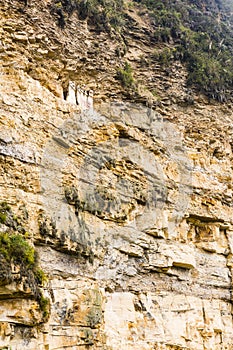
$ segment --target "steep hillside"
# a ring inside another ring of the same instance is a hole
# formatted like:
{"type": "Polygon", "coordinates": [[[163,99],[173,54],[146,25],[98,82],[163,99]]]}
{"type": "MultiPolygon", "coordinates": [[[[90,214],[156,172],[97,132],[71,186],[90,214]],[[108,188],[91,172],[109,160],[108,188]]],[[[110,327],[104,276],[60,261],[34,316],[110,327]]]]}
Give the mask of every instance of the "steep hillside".
{"type": "Polygon", "coordinates": [[[232,185],[233,181],[232,48],[232,5],[230,1],[125,1],[109,0],[63,1],[45,0],[37,1],[0,0],[0,204],[0,349],[23,350],[87,349],[124,350],[233,350],[232,286],[233,260],[233,232],[232,185]]]}
{"type": "MultiPolygon", "coordinates": [[[[125,43],[125,52],[129,44],[124,39],[128,34],[137,35],[134,24],[138,26],[147,24],[150,31],[144,31],[143,36],[150,41],[149,45],[154,49],[148,54],[143,55],[138,63],[139,67],[146,62],[148,68],[156,62],[166,69],[167,74],[171,73],[171,66],[176,62],[182,63],[186,68],[188,72],[186,84],[189,87],[194,87],[201,92],[212,98],[223,101],[232,97],[233,78],[232,74],[233,62],[232,56],[233,38],[233,4],[228,1],[188,1],[172,0],[160,1],[142,0],[127,2],[116,0],[107,1],[103,0],[96,0],[78,1],[67,0],[59,2],[54,1],[53,10],[58,16],[58,23],[63,29],[66,25],[65,15],[76,12],[80,18],[85,19],[90,26],[94,25],[96,30],[110,32],[117,31],[125,43]],[[133,14],[141,17],[136,19],[133,14]]],[[[122,52],[117,52],[123,57],[122,52]]]]}

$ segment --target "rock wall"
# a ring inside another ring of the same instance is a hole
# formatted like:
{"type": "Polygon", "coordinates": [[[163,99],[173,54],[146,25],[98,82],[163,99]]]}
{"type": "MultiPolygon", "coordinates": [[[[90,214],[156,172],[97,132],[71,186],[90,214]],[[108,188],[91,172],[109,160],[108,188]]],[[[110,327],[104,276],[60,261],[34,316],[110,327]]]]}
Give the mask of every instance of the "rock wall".
{"type": "MultiPolygon", "coordinates": [[[[50,278],[44,286],[44,295],[49,298],[51,307],[49,318],[45,321],[26,282],[9,282],[1,264],[0,299],[0,348],[16,350],[54,349],[70,349],[143,350],[152,349],[229,350],[233,348],[232,285],[233,247],[232,202],[232,106],[208,102],[197,96],[193,105],[181,105],[174,99],[169,105],[166,101],[153,110],[135,102],[128,103],[120,101],[96,103],[93,111],[82,112],[78,106],[63,99],[62,83],[51,76],[48,87],[40,76],[36,79],[36,69],[29,71],[19,64],[18,57],[13,48],[23,47],[16,43],[25,41],[14,34],[13,44],[2,50],[2,66],[0,72],[0,133],[1,201],[8,203],[14,213],[23,223],[28,239],[38,252],[40,265],[50,278]]],[[[0,232],[6,230],[7,223],[1,222],[0,232]]],[[[12,273],[17,275],[17,267],[11,265],[12,273]]],[[[12,35],[11,27],[8,22],[6,31],[12,35]]],[[[24,46],[24,60],[29,57],[24,46]]],[[[7,18],[8,10],[3,13],[2,19],[7,18]]]]}

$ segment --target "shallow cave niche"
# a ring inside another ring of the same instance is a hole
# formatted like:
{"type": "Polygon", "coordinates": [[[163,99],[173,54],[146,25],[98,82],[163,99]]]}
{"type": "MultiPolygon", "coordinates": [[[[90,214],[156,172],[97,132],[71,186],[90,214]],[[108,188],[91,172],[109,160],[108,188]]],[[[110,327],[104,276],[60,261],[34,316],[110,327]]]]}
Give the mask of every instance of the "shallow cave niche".
{"type": "Polygon", "coordinates": [[[69,83],[64,85],[63,88],[63,99],[70,103],[74,105],[78,105],[82,111],[92,111],[93,109],[93,91],[84,87],[80,87],[77,83],[73,81],[69,81],[69,83]]]}
{"type": "Polygon", "coordinates": [[[189,218],[187,221],[190,227],[188,231],[187,236],[188,240],[193,242],[200,247],[202,246],[203,249],[209,247],[207,250],[209,250],[210,246],[208,245],[214,244],[218,235],[219,230],[219,226],[215,223],[204,222],[198,219],[189,218]]]}
{"type": "Polygon", "coordinates": [[[205,225],[201,224],[197,226],[195,226],[195,232],[196,234],[195,239],[197,243],[202,242],[213,242],[214,240],[214,236],[215,236],[214,232],[214,228],[208,225],[205,225]]]}
{"type": "Polygon", "coordinates": [[[226,255],[229,249],[229,245],[227,236],[227,232],[225,226],[220,222],[215,222],[196,220],[188,220],[190,227],[189,232],[188,230],[187,236],[188,240],[194,242],[198,248],[204,249],[206,251],[214,253],[215,252],[226,255]]]}

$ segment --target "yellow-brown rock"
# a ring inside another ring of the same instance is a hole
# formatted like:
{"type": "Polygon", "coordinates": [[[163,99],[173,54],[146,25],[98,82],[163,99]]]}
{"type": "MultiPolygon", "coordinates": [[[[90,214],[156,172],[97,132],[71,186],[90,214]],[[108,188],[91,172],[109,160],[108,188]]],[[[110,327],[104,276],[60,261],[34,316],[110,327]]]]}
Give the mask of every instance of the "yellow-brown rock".
{"type": "MultiPolygon", "coordinates": [[[[104,350],[233,350],[232,282],[233,265],[232,154],[232,105],[209,102],[202,96],[194,95],[194,105],[182,105],[185,72],[183,67],[174,67],[175,75],[172,82],[173,100],[161,89],[162,102],[151,109],[136,102],[148,99],[145,89],[129,102],[122,102],[123,91],[113,77],[120,64],[115,54],[118,36],[114,31],[111,39],[107,33],[95,34],[85,22],[73,17],[64,30],[58,29],[47,6],[50,1],[33,2],[23,10],[23,1],[0,1],[0,108],[0,170],[1,202],[7,202],[18,216],[22,215],[22,208],[26,208],[25,228],[38,253],[41,267],[50,277],[44,288],[45,296],[50,299],[51,309],[46,323],[26,281],[4,281],[4,271],[0,271],[0,349],[25,350],[99,349],[104,350]],[[82,111],[79,106],[64,99],[64,86],[69,80],[94,91],[94,111],[82,111]]],[[[134,66],[146,50],[146,44],[142,42],[136,51],[137,39],[132,39],[127,55],[134,66]]],[[[143,84],[149,91],[151,82],[147,83],[147,73],[139,70],[142,75],[143,84]]],[[[1,223],[0,231],[5,230],[5,225],[1,223]]],[[[15,276],[21,271],[15,267],[15,276]]]]}

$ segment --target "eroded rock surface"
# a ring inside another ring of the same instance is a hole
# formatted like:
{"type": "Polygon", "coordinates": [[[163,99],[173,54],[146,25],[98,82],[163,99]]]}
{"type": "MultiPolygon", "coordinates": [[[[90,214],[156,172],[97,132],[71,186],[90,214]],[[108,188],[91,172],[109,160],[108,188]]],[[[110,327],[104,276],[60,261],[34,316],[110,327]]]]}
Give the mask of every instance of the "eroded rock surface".
{"type": "MultiPolygon", "coordinates": [[[[16,350],[27,349],[67,349],[146,350],[152,349],[233,350],[232,284],[233,250],[232,193],[232,106],[209,103],[197,96],[194,105],[182,106],[174,99],[169,106],[165,104],[152,110],[135,102],[127,103],[120,101],[95,103],[93,111],[82,112],[77,105],[63,99],[61,83],[49,73],[50,81],[46,79],[45,56],[62,67],[60,59],[55,60],[54,55],[62,44],[59,40],[57,49],[46,44],[43,29],[31,24],[34,8],[27,9],[30,19],[26,28],[21,28],[16,14],[19,4],[13,0],[12,14],[16,15],[2,27],[9,35],[3,38],[10,43],[1,50],[3,64],[0,71],[0,95],[1,113],[0,117],[1,201],[7,202],[18,216],[23,216],[22,208],[26,208],[25,227],[39,254],[40,265],[50,278],[43,290],[52,303],[48,322],[43,322],[36,301],[17,283],[5,277],[11,273],[8,267],[1,268],[0,299],[0,348],[16,350]],[[23,64],[33,46],[39,61],[37,67],[28,72],[23,64]],[[22,48],[21,62],[15,48],[22,48]]],[[[7,18],[9,1],[3,5],[1,1],[2,20],[7,18]]]]}

